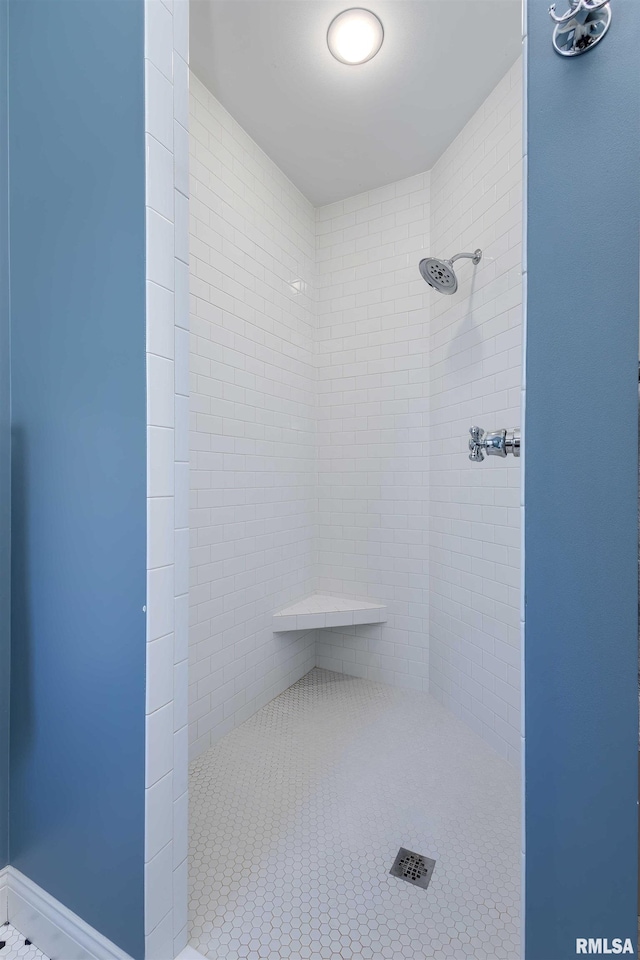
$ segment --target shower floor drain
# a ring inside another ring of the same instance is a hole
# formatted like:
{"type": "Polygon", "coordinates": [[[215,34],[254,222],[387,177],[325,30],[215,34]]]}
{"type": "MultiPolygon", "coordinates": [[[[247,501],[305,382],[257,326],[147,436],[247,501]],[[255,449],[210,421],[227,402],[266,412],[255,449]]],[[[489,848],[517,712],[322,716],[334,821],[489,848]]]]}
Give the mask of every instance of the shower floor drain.
{"type": "Polygon", "coordinates": [[[436,861],[417,853],[408,850],[401,847],[390,871],[391,875],[409,882],[425,889],[427,888],[432,876],[436,861]]]}

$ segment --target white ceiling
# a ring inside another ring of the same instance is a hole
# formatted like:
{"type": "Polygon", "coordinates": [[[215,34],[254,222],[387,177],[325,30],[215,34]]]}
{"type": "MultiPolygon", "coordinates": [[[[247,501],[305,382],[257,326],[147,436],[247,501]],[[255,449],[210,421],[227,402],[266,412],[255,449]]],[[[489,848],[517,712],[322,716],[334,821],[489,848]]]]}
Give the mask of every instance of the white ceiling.
{"type": "Polygon", "coordinates": [[[193,71],[273,161],[315,205],[331,202],[430,169],[521,52],[521,0],[191,0],[190,58],[193,71]],[[386,31],[383,45],[377,57],[360,66],[347,66],[332,58],[325,42],[330,20],[342,10],[360,4],[377,13],[386,31]]]}

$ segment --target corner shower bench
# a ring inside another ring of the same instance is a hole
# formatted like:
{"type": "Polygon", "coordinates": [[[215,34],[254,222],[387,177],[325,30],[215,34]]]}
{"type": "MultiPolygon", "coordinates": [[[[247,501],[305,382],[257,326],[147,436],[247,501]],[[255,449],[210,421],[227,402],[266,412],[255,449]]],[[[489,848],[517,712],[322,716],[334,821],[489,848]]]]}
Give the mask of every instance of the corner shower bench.
{"type": "Polygon", "coordinates": [[[273,614],[273,632],[282,632],[291,630],[332,628],[342,626],[382,623],[387,619],[386,606],[376,603],[321,594],[313,594],[273,614]]]}

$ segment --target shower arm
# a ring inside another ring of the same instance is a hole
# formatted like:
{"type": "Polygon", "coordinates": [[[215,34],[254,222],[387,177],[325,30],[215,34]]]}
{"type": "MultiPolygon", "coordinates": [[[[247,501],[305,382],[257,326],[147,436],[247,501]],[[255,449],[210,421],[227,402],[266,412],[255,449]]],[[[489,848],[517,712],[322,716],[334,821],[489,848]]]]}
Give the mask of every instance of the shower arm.
{"type": "Polygon", "coordinates": [[[453,263],[459,259],[464,258],[471,259],[473,263],[477,265],[480,261],[482,256],[482,251],[479,249],[472,253],[468,252],[464,252],[456,254],[455,256],[451,257],[449,262],[453,263]]]}

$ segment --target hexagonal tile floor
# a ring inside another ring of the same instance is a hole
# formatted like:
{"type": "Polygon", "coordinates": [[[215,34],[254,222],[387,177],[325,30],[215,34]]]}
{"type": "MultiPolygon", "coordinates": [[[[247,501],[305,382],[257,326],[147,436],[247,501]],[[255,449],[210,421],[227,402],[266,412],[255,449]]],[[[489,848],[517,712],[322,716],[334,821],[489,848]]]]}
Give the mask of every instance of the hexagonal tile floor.
{"type": "Polygon", "coordinates": [[[518,960],[520,923],[520,827],[518,774],[466,726],[428,695],[315,669],[193,762],[190,775],[190,943],[211,960],[377,960],[469,958],[476,960],[518,960]],[[388,874],[401,845],[437,861],[427,890],[388,874]]]}
{"type": "Polygon", "coordinates": [[[21,934],[18,930],[9,923],[0,925],[0,960],[47,960],[44,954],[21,934]]]}

